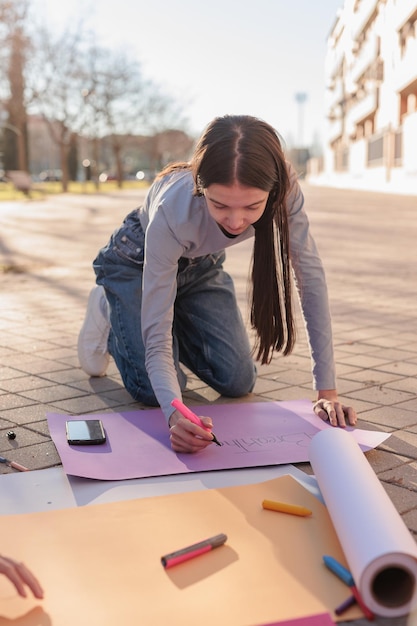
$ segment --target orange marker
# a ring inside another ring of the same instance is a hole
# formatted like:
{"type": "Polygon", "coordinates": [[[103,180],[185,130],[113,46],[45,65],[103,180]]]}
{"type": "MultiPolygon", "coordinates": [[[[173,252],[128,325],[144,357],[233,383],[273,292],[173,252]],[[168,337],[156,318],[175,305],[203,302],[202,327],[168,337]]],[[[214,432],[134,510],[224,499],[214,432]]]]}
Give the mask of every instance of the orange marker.
{"type": "Polygon", "coordinates": [[[268,500],[263,500],[262,505],[263,508],[266,509],[304,517],[312,515],[312,511],[302,506],[268,500]]]}

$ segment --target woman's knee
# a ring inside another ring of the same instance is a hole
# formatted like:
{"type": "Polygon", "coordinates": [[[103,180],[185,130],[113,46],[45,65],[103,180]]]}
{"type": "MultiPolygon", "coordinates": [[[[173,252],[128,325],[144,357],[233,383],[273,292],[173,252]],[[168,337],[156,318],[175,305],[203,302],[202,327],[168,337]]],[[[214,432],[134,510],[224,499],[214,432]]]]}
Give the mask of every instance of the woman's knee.
{"type": "Polygon", "coordinates": [[[251,359],[233,368],[228,368],[219,379],[216,390],[222,395],[230,397],[242,397],[253,391],[257,376],[257,371],[254,363],[251,359]]]}
{"type": "Polygon", "coordinates": [[[154,407],[159,405],[150,383],[146,385],[143,380],[139,380],[131,375],[125,376],[122,375],[123,382],[126,389],[135,401],[139,402],[148,406],[154,407]]]}

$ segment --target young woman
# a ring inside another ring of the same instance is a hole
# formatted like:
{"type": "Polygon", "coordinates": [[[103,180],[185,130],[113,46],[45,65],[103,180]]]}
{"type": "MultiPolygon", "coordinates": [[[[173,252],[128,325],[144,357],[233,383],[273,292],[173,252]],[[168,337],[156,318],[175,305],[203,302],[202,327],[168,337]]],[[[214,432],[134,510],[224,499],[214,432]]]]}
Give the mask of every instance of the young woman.
{"type": "MultiPolygon", "coordinates": [[[[274,351],[291,352],[295,339],[295,327],[292,305],[292,271],[300,298],[311,349],[314,387],[319,391],[315,412],[334,425],[356,424],[355,410],[339,403],[336,389],[330,315],[323,267],[310,232],[296,173],[286,161],[277,132],[265,122],[250,116],[226,116],[213,119],[198,142],[190,162],[169,165],[157,178],[149,190],[143,207],[132,212],[99,253],[93,264],[98,285],[91,293],[86,317],[79,337],[78,348],[81,367],[92,376],[104,375],[111,353],[116,363],[126,388],[136,400],[151,406],[160,405],[168,421],[172,448],[178,452],[196,452],[213,442],[211,433],[184,418],[170,404],[186,387],[186,377],[180,366],[184,365],[220,394],[237,398],[252,391],[257,377],[252,355],[263,364],[270,362],[274,351]],[[250,318],[257,340],[252,351],[236,300],[232,279],[223,269],[226,248],[252,237],[254,241],[251,276],[251,299],[250,318]]],[[[213,427],[209,417],[202,420],[206,427],[213,427]]]]}

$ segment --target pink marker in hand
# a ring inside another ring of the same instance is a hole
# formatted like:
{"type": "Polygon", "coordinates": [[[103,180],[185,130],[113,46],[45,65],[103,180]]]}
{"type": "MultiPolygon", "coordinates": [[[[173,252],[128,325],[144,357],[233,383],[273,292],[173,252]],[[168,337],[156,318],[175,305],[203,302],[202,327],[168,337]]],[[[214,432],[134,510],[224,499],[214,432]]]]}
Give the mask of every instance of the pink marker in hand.
{"type": "Polygon", "coordinates": [[[213,442],[220,446],[222,445],[217,439],[215,435],[209,430],[211,429],[206,427],[198,416],[190,410],[187,406],[182,403],[182,401],[176,398],[170,404],[183,415],[186,419],[199,426],[208,432],[210,432],[213,438],[213,442]]]}

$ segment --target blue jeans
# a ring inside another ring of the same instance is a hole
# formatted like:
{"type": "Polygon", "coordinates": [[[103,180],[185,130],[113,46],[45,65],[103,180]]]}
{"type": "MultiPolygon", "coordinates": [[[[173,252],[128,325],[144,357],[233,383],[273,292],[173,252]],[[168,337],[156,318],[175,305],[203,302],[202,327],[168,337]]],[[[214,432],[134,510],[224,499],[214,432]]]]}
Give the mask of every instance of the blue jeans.
{"type": "MultiPolygon", "coordinates": [[[[181,389],[185,388],[186,378],[180,367],[181,362],[200,379],[220,394],[231,397],[240,397],[252,391],[256,378],[256,369],[252,358],[249,341],[237,303],[232,279],[223,269],[222,265],[226,254],[222,252],[192,259],[181,258],[178,263],[177,294],[174,306],[173,339],[173,357],[181,389]]],[[[145,368],[145,350],[141,330],[142,280],[145,236],[136,210],[127,216],[121,227],[112,236],[109,242],[99,253],[93,264],[97,282],[104,287],[109,305],[111,329],[108,343],[109,351],[116,363],[125,386],[134,399],[150,406],[158,404],[145,368]]]]}

